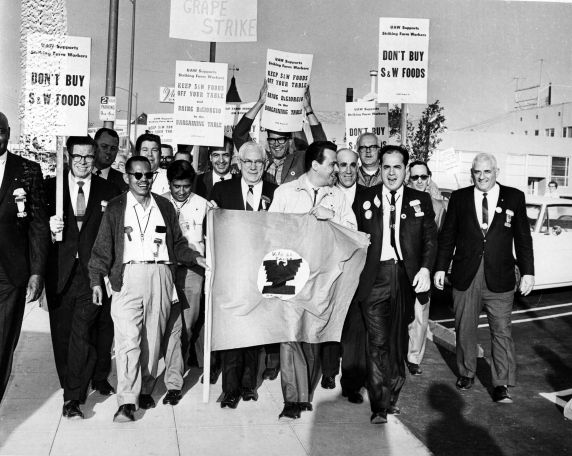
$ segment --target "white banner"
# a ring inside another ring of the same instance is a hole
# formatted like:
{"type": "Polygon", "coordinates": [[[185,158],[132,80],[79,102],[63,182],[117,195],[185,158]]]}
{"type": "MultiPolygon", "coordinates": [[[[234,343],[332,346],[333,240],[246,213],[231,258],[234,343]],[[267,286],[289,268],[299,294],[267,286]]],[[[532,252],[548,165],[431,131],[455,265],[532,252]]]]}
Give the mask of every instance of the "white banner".
{"type": "Polygon", "coordinates": [[[154,114],[147,114],[147,125],[146,129],[151,133],[160,136],[162,144],[168,144],[175,147],[175,143],[173,141],[173,129],[174,115],[171,113],[158,113],[154,114]]]}
{"type": "Polygon", "coordinates": [[[378,93],[377,101],[383,103],[412,103],[427,104],[427,99],[429,28],[429,19],[393,18],[380,18],[379,39],[379,70],[378,93]]]}
{"type": "Polygon", "coordinates": [[[257,0],[171,0],[170,29],[169,37],[174,38],[212,42],[251,42],[257,40],[257,0]]]}
{"type": "Polygon", "coordinates": [[[301,131],[303,123],[303,97],[310,80],[313,56],[312,54],[298,54],[269,49],[267,53],[266,76],[268,87],[267,96],[262,117],[262,127],[281,132],[301,131]]]}
{"type": "Polygon", "coordinates": [[[82,135],[87,135],[90,75],[90,55],[91,39],[87,37],[59,36],[35,33],[30,33],[27,41],[24,113],[25,134],[39,138],[44,137],[82,135]]]}
{"type": "Polygon", "coordinates": [[[184,144],[208,146],[223,146],[224,140],[224,128],[227,82],[227,64],[189,61],[176,61],[175,91],[173,141],[177,144],[184,144]]]}
{"type": "Polygon", "coordinates": [[[388,112],[388,105],[378,103],[374,101],[359,101],[357,102],[346,102],[345,112],[346,120],[346,146],[351,149],[357,152],[356,141],[360,134],[368,132],[373,133],[377,136],[379,145],[384,146],[389,137],[388,112]]]}
{"type": "MultiPolygon", "coordinates": [[[[235,126],[243,116],[246,113],[254,106],[255,102],[250,102],[246,103],[226,103],[225,124],[224,128],[226,136],[231,137],[235,126]]],[[[254,141],[259,142],[260,136],[260,111],[252,123],[250,131],[250,136],[254,141]]]]}

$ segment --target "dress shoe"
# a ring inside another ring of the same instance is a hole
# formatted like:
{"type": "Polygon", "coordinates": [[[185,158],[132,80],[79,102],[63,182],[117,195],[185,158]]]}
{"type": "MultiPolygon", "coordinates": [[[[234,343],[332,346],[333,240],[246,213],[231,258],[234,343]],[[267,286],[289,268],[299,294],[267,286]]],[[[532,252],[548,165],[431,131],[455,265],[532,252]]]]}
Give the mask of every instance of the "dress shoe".
{"type": "Polygon", "coordinates": [[[333,376],[323,376],[321,382],[321,384],[322,388],[327,389],[334,389],[336,386],[335,381],[335,377],[333,376]]]}
{"type": "Polygon", "coordinates": [[[510,395],[507,386],[503,385],[501,386],[496,386],[493,391],[493,401],[499,403],[513,403],[512,397],[510,395]]]}
{"type": "Polygon", "coordinates": [[[171,405],[174,406],[178,404],[182,397],[181,392],[180,390],[168,390],[166,395],[163,400],[163,404],[167,405],[171,405]]]}
{"type": "Polygon", "coordinates": [[[280,413],[279,418],[297,419],[301,417],[301,410],[299,404],[294,402],[285,402],[284,408],[282,412],[280,413]]]}
{"type": "Polygon", "coordinates": [[[221,408],[223,408],[228,407],[232,409],[236,409],[241,398],[240,394],[233,392],[229,392],[231,393],[224,393],[224,396],[221,402],[221,408]]]}
{"type": "Polygon", "coordinates": [[[312,402],[297,402],[297,404],[301,411],[313,411],[313,407],[311,403],[312,402]]]}
{"type": "Polygon", "coordinates": [[[209,380],[210,384],[216,384],[221,373],[221,369],[214,369],[216,370],[211,370],[209,380]]]}
{"type": "Polygon", "coordinates": [[[387,413],[386,409],[381,411],[372,413],[370,420],[371,424],[382,424],[387,423],[387,413]]]}
{"type": "Polygon", "coordinates": [[[257,391],[254,389],[248,388],[244,388],[242,391],[241,395],[243,400],[246,401],[251,401],[249,400],[257,401],[259,396],[258,395],[257,391]]]}
{"type": "Polygon", "coordinates": [[[462,390],[467,390],[471,388],[473,386],[474,382],[474,378],[467,377],[463,376],[460,376],[457,380],[456,385],[457,389],[462,390]]]}
{"type": "Polygon", "coordinates": [[[154,400],[150,394],[140,394],[139,399],[139,407],[142,409],[146,409],[155,408],[156,404],[154,400]]]}
{"type": "Polygon", "coordinates": [[[135,408],[135,404],[122,404],[119,408],[115,414],[113,420],[115,422],[122,423],[131,422],[135,420],[134,416],[135,408]]]}
{"type": "Polygon", "coordinates": [[[109,383],[107,379],[104,380],[96,382],[92,381],[92,388],[102,395],[107,396],[111,395],[115,393],[115,391],[111,384],[109,383]]]}
{"type": "Polygon", "coordinates": [[[389,408],[387,409],[387,413],[389,414],[396,415],[400,415],[401,412],[399,407],[395,404],[390,404],[389,408]]]}
{"type": "Polygon", "coordinates": [[[279,372],[279,368],[266,368],[263,372],[262,377],[263,379],[268,380],[275,380],[277,377],[279,372]]]}
{"type": "Polygon", "coordinates": [[[71,419],[80,418],[80,419],[84,418],[83,414],[80,408],[79,402],[80,401],[76,400],[65,401],[63,408],[62,415],[67,418],[71,419]]]}
{"type": "Polygon", "coordinates": [[[356,391],[350,390],[346,390],[342,389],[342,395],[343,397],[347,397],[348,401],[355,404],[359,404],[363,403],[363,397],[361,393],[356,391]]]}
{"type": "Polygon", "coordinates": [[[406,364],[411,375],[415,376],[419,376],[423,373],[421,369],[420,368],[419,364],[418,364],[407,362],[406,364]]]}

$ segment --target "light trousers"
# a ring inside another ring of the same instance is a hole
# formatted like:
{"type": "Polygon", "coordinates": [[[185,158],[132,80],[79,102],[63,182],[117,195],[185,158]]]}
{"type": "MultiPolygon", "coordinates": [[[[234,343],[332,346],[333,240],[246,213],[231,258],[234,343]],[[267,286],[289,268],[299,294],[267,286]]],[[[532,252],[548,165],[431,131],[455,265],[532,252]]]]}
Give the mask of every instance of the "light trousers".
{"type": "Polygon", "coordinates": [[[425,352],[426,344],[430,305],[430,299],[425,305],[421,305],[417,298],[414,305],[414,319],[408,326],[409,341],[408,348],[407,361],[414,364],[421,364],[425,352]]]}

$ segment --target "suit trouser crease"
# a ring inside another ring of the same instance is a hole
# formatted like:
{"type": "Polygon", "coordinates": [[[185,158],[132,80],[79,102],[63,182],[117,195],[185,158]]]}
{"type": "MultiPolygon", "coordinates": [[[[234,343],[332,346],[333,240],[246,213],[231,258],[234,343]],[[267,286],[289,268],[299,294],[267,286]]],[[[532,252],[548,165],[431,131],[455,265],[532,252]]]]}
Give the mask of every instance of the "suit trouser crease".
{"type": "Polygon", "coordinates": [[[139,395],[152,393],[158,373],[159,358],[162,354],[163,340],[170,312],[173,286],[173,278],[168,265],[142,264],[127,264],[124,269],[122,290],[112,297],[111,313],[114,323],[118,385],[117,390],[118,405],[137,404],[139,395]]]}
{"type": "Polygon", "coordinates": [[[424,305],[421,304],[417,298],[414,305],[414,320],[410,323],[408,328],[409,340],[407,359],[410,363],[421,364],[426,348],[428,322],[430,307],[430,300],[424,305]]]}
{"type": "Polygon", "coordinates": [[[311,402],[313,399],[313,394],[321,376],[320,359],[321,344],[317,344],[302,342],[286,342],[280,344],[281,382],[283,397],[285,402],[311,402]]]}

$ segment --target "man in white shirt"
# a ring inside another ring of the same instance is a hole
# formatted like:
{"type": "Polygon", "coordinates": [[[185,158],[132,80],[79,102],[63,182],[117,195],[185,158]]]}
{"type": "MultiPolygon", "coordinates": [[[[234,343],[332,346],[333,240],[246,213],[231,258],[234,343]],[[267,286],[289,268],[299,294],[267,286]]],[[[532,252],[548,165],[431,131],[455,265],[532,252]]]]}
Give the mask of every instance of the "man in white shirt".
{"type": "Polygon", "coordinates": [[[221,147],[213,147],[209,148],[209,159],[212,169],[201,174],[197,178],[195,193],[205,198],[207,198],[216,183],[226,181],[232,179],[233,175],[231,172],[231,165],[233,154],[233,147],[231,139],[226,137],[224,139],[224,145],[221,147]]]}
{"type": "Polygon", "coordinates": [[[108,275],[113,292],[111,311],[115,329],[115,345],[118,383],[117,394],[119,408],[114,417],[115,422],[133,421],[136,404],[145,409],[154,407],[155,403],[151,395],[158,373],[158,362],[162,352],[163,337],[171,309],[175,269],[177,264],[206,266],[205,259],[198,252],[191,249],[181,231],[175,209],[169,201],[150,192],[153,175],[149,161],[145,157],[133,156],[126,163],[125,179],[129,186],[129,191],[112,200],[107,206],[89,263],[90,284],[93,290],[93,303],[101,304],[103,276],[108,275]]]}
{"type": "Polygon", "coordinates": [[[160,168],[161,160],[161,138],[157,135],[148,133],[144,133],[137,138],[136,145],[136,155],[142,156],[147,158],[151,166],[151,171],[154,175],[151,189],[153,193],[161,195],[169,191],[169,184],[166,173],[166,169],[160,168]]]}

